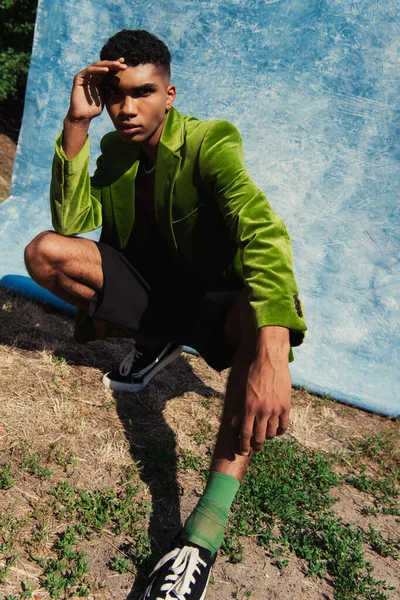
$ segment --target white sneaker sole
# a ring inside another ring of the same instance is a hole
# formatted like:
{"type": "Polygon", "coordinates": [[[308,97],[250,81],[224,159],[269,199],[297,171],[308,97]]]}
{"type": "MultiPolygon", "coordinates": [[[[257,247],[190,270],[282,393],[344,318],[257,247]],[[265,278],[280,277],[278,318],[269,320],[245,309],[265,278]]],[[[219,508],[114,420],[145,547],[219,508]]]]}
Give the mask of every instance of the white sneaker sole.
{"type": "Polygon", "coordinates": [[[210,577],[211,577],[212,569],[210,569],[207,580],[204,592],[200,599],[201,600],[205,600],[208,588],[210,577]]]}
{"type": "Polygon", "coordinates": [[[102,383],[108,389],[129,393],[142,391],[156,374],[173,361],[183,352],[183,346],[178,346],[175,350],[159,361],[144,377],[142,383],[127,383],[115,381],[109,378],[110,371],[103,376],[102,383]]]}

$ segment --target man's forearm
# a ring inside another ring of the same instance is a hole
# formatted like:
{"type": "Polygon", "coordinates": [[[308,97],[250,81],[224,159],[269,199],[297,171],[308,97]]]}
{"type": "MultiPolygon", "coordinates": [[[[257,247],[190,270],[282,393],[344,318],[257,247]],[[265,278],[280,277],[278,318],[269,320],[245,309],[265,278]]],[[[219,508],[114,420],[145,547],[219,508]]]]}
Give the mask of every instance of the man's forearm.
{"type": "Polygon", "coordinates": [[[287,361],[290,350],[289,329],[281,326],[265,326],[260,328],[259,327],[257,338],[256,357],[265,360],[283,359],[287,361]]]}
{"type": "Polygon", "coordinates": [[[86,140],[90,123],[90,119],[72,119],[67,115],[64,121],[62,143],[62,147],[68,159],[73,158],[82,148],[86,140]]]}

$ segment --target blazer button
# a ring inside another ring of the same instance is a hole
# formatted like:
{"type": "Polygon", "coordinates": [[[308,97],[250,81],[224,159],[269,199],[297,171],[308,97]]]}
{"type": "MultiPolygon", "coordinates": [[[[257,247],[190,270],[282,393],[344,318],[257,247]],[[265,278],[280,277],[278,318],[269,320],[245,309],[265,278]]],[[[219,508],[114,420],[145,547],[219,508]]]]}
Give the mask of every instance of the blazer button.
{"type": "Polygon", "coordinates": [[[301,304],[297,294],[295,294],[293,295],[294,303],[297,315],[301,318],[303,317],[303,313],[301,308],[301,304]]]}

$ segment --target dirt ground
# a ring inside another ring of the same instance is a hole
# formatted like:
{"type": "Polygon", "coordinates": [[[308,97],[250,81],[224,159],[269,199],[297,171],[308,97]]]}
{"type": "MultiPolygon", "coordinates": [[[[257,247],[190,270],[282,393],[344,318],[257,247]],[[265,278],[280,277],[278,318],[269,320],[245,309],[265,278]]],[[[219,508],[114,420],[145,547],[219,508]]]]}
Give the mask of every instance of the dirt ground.
{"type": "MultiPolygon", "coordinates": [[[[69,479],[75,484],[91,488],[112,484],[133,461],[141,460],[144,467],[141,475],[144,497],[150,502],[155,501],[151,465],[146,465],[145,444],[152,440],[170,440],[170,450],[179,457],[187,453],[208,454],[217,428],[227,373],[216,374],[200,358],[185,354],[157,376],[142,394],[113,394],[101,384],[102,372],[118,364],[130,345],[102,342],[80,346],[72,341],[73,317],[13,296],[0,288],[0,440],[3,448],[17,439],[22,439],[40,455],[56,443],[66,452],[76,457],[77,464],[69,479]],[[209,438],[202,444],[194,443],[193,434],[201,422],[208,425],[209,438]]],[[[304,562],[288,552],[289,564],[283,569],[278,569],[270,555],[250,538],[244,538],[244,562],[231,564],[224,555],[218,557],[213,573],[214,584],[210,585],[207,600],[246,599],[261,600],[333,600],[335,595],[331,580],[306,575],[304,562]]],[[[298,441],[303,447],[328,452],[347,449],[350,437],[358,439],[379,432],[390,432],[399,439],[400,421],[384,418],[294,389],[290,428],[284,437],[298,441]]],[[[197,501],[203,483],[194,469],[178,470],[176,474],[176,493],[165,505],[159,504],[151,525],[153,534],[161,546],[176,532],[197,501]]],[[[93,598],[121,599],[126,597],[132,586],[132,575],[112,572],[107,565],[118,541],[109,534],[87,542],[85,548],[91,563],[91,576],[98,584],[93,598]],[[106,588],[99,585],[106,580],[106,588]]],[[[355,523],[366,530],[370,523],[385,536],[400,537],[400,521],[398,517],[384,514],[365,516],[361,509],[366,498],[364,493],[344,485],[336,489],[335,513],[346,523],[355,523]]],[[[15,506],[19,515],[28,511],[33,501],[41,497],[45,483],[25,477],[7,491],[0,491],[0,512],[15,506]]],[[[400,599],[400,567],[396,558],[380,556],[366,548],[365,552],[374,567],[374,578],[388,581],[398,589],[387,593],[391,600],[400,599]]],[[[10,570],[7,583],[0,585],[0,598],[19,592],[21,579],[30,579],[39,590],[40,571],[21,556],[10,570]]],[[[0,200],[7,196],[15,145],[5,134],[0,134],[0,200]]],[[[39,591],[35,598],[47,598],[48,594],[39,591]]]]}
{"type": "MultiPolygon", "coordinates": [[[[216,432],[227,373],[216,374],[198,358],[185,354],[157,376],[147,390],[139,394],[113,394],[101,384],[102,373],[111,365],[117,364],[130,346],[106,342],[80,346],[71,341],[72,319],[62,313],[46,309],[24,299],[18,299],[0,289],[0,371],[2,375],[0,394],[0,436],[4,447],[8,441],[22,437],[40,456],[56,441],[67,452],[77,458],[78,464],[70,480],[75,484],[89,488],[112,484],[122,470],[134,460],[143,460],[143,449],[152,437],[172,440],[172,450],[178,455],[189,451],[198,454],[207,451],[211,441],[202,446],[194,443],[193,432],[200,422],[208,421],[212,435],[216,432]]],[[[334,600],[334,590],[329,580],[305,576],[304,562],[289,554],[289,566],[279,571],[270,555],[250,539],[244,539],[244,563],[232,564],[223,556],[218,557],[207,599],[212,600],[242,599],[250,597],[255,600],[334,600]]],[[[284,437],[297,440],[304,447],[328,452],[347,447],[349,436],[372,435],[378,430],[399,432],[399,423],[324,399],[319,399],[303,390],[293,390],[293,405],[290,429],[284,437]]],[[[202,485],[197,472],[177,473],[177,485],[180,491],[166,506],[158,507],[158,543],[162,546],[173,536],[196,502],[202,485]]],[[[107,592],[99,590],[93,597],[122,599],[129,592],[132,576],[112,574],[106,567],[117,540],[106,538],[88,543],[85,549],[92,561],[92,573],[96,581],[108,580],[107,592]]],[[[345,523],[352,522],[366,528],[370,522],[384,535],[392,537],[399,534],[399,518],[383,515],[367,517],[360,513],[366,495],[346,486],[334,490],[338,499],[335,510],[345,523]]],[[[43,481],[33,487],[29,478],[7,492],[0,501],[3,511],[18,501],[18,511],[28,510],[29,501],[43,493],[43,481]]],[[[384,579],[400,589],[400,570],[398,561],[370,553],[375,578],[384,579]]],[[[0,587],[0,593],[16,593],[22,575],[36,577],[32,565],[21,559],[10,573],[9,584],[0,587]]],[[[151,465],[146,463],[142,474],[148,500],[152,499],[151,465]]],[[[400,597],[398,590],[388,595],[393,600],[400,597]]]]}
{"type": "Polygon", "coordinates": [[[16,143],[9,136],[4,133],[0,133],[0,202],[7,198],[9,191],[11,177],[16,148],[16,143]]]}

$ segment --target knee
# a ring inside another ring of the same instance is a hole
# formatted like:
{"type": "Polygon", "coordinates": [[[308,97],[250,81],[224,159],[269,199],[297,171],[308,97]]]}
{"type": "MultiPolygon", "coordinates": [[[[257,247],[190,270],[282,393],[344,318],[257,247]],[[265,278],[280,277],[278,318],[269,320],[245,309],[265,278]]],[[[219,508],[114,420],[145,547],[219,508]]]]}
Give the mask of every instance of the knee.
{"type": "Polygon", "coordinates": [[[38,234],[26,247],[24,253],[24,258],[26,267],[33,280],[41,279],[54,269],[57,259],[57,234],[48,231],[38,234]]]}

